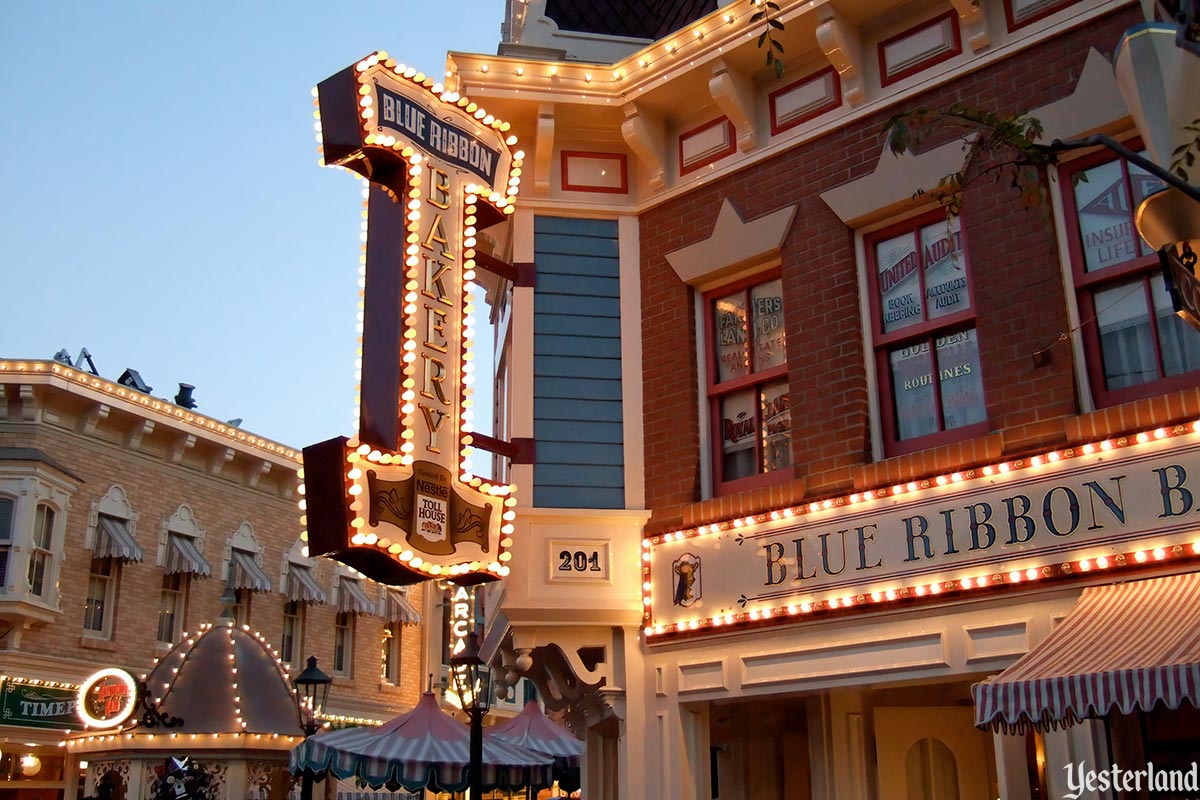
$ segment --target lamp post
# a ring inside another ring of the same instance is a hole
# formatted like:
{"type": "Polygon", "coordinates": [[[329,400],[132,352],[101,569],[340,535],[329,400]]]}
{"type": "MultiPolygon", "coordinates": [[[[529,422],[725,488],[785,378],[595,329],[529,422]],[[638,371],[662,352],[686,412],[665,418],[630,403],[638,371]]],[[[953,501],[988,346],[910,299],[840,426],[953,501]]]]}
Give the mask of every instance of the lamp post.
{"type": "MultiPolygon", "coordinates": [[[[301,707],[301,721],[306,739],[316,733],[322,726],[319,717],[324,710],[332,679],[318,668],[316,657],[309,655],[306,668],[292,680],[298,694],[298,702],[301,707]]],[[[301,776],[301,800],[312,800],[313,779],[311,771],[306,769],[301,776]]]]}
{"type": "Polygon", "coordinates": [[[468,778],[471,800],[479,800],[482,796],[482,753],[483,719],[489,711],[491,702],[490,667],[480,656],[477,632],[470,632],[464,641],[464,648],[450,658],[451,676],[461,707],[470,719],[470,757],[468,778]]]}

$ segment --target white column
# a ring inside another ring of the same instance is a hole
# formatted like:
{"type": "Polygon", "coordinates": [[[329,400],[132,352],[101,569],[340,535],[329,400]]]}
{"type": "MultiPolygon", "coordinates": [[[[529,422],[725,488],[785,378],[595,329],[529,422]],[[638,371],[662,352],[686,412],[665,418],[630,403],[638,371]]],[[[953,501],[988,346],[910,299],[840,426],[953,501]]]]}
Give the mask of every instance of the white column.
{"type": "Polygon", "coordinates": [[[1032,800],[1024,735],[1008,735],[996,733],[993,738],[999,796],[1005,800],[1032,800]]]}

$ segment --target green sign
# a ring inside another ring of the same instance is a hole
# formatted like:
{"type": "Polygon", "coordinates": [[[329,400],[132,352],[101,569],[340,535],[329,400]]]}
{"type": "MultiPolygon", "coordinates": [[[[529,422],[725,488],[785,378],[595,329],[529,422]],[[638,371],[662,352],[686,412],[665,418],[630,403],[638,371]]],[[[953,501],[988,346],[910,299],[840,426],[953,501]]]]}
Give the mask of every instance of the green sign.
{"type": "Polygon", "coordinates": [[[0,688],[0,725],[63,730],[82,730],[83,726],[75,712],[77,695],[75,690],[21,683],[5,680],[0,688]]]}

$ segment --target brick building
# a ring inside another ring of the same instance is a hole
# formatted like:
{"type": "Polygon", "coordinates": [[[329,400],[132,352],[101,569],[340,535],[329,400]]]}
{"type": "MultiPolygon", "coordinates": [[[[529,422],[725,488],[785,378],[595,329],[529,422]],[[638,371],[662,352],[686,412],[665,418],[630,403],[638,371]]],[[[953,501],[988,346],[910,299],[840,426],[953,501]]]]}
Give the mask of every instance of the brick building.
{"type": "Polygon", "coordinates": [[[414,705],[424,685],[422,595],[375,585],[332,561],[307,559],[299,540],[298,451],[134,388],[133,381],[115,382],[57,361],[0,360],[0,673],[4,673],[0,785],[5,796],[17,798],[75,797],[82,784],[79,760],[60,746],[65,731],[81,729],[70,708],[78,685],[97,669],[114,665],[142,675],[185,633],[228,614],[265,637],[296,674],[310,654],[333,679],[328,711],[336,716],[382,720],[414,705]]]}
{"type": "MultiPolygon", "coordinates": [[[[585,796],[600,798],[1048,797],[1069,792],[1069,765],[1178,761],[1194,742],[1195,709],[1164,710],[1111,686],[1091,708],[1075,697],[1021,716],[1019,675],[1038,663],[1066,669],[1175,669],[1156,644],[1194,625],[1148,626],[1194,596],[1197,543],[1190,475],[1200,403],[1196,334],[1173,315],[1156,256],[1137,239],[1132,212],[1157,181],[1105,148],[1072,150],[1040,177],[1043,200],[1031,208],[1008,180],[968,182],[955,218],[937,202],[940,179],[963,168],[963,143],[946,136],[894,157],[880,133],[896,112],[961,104],[1001,114],[1029,113],[1044,124],[1043,141],[1104,133],[1141,148],[1110,63],[1121,34],[1144,18],[1137,4],[1110,1],[780,2],[771,48],[756,2],[672,4],[670,20],[641,8],[538,0],[510,5],[499,56],[450,53],[446,84],[513,126],[527,157],[517,213],[487,234],[517,277],[491,289],[499,331],[499,434],[535,440],[533,463],[512,463],[506,478],[522,488],[510,576],[492,590],[486,649],[509,677],[528,676],[586,737],[585,796]],[[1143,662],[1121,661],[1122,644],[1143,662]]],[[[1175,707],[1196,688],[1183,680],[1163,702],[1175,707]]]]}

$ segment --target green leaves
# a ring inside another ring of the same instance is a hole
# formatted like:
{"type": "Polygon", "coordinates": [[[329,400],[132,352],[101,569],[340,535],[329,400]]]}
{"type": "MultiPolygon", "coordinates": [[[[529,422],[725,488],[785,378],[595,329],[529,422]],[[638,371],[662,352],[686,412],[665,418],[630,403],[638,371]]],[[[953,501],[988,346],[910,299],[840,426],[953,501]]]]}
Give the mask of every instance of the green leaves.
{"type": "Polygon", "coordinates": [[[951,141],[957,135],[965,155],[962,168],[941,178],[935,193],[948,215],[957,215],[961,210],[963,190],[972,182],[989,174],[995,180],[1007,175],[1011,187],[1020,192],[1023,203],[1029,206],[1045,204],[1046,190],[1041,170],[1057,161],[1056,151],[1038,143],[1044,129],[1039,119],[1019,114],[1003,115],[957,102],[941,110],[918,108],[896,114],[887,121],[882,129],[888,149],[896,156],[917,150],[927,140],[951,141]]]}
{"type": "Polygon", "coordinates": [[[773,32],[777,31],[781,32],[785,30],[784,23],[773,16],[780,11],[780,6],[771,0],[754,4],[760,9],[750,16],[750,24],[761,22],[766,22],[763,32],[758,36],[757,45],[760,49],[766,47],[765,60],[765,66],[774,68],[776,79],[782,77],[784,70],[784,64],[781,57],[784,51],[783,44],[774,38],[773,32]]]}

